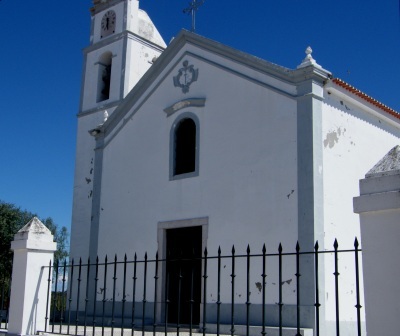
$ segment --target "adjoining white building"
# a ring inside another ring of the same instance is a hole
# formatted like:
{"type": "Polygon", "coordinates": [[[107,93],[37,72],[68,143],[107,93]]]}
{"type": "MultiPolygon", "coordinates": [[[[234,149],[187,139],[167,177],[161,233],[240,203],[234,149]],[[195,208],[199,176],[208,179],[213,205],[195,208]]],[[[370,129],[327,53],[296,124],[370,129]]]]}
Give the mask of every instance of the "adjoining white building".
{"type": "MultiPolygon", "coordinates": [[[[181,31],[167,47],[145,11],[140,10],[138,0],[94,0],[92,11],[91,44],[84,51],[84,66],[80,108],[78,115],[78,130],[71,243],[71,257],[83,259],[127,254],[129,258],[159,251],[161,259],[166,257],[167,247],[183,240],[190,246],[197,246],[200,254],[207,246],[209,254],[216,255],[219,245],[225,254],[230,254],[233,243],[239,254],[244,254],[247,246],[260,250],[265,242],[268,253],[276,253],[280,242],[286,251],[293,251],[298,240],[302,251],[312,251],[317,240],[321,249],[331,249],[335,237],[343,248],[352,248],[355,236],[359,236],[359,220],[352,207],[352,198],[358,194],[358,182],[373,165],[400,141],[400,117],[398,113],[342,81],[315,62],[309,48],[297,69],[289,69],[258,58],[187,31],[181,31]]],[[[314,310],[314,264],[305,262],[302,276],[305,286],[302,292],[304,309],[314,310]]],[[[327,307],[334,298],[334,289],[331,281],[323,280],[321,300],[327,307]]],[[[332,275],[334,265],[325,260],[320,279],[332,275]]],[[[315,315],[304,312],[303,327],[313,328],[315,315]]],[[[327,331],[335,313],[326,307],[323,311],[327,331]]],[[[346,282],[346,273],[342,270],[343,292],[354,291],[354,283],[346,282]]],[[[295,298],[296,281],[289,281],[284,290],[295,298]]],[[[355,320],[343,311],[342,318],[350,324],[355,320]]],[[[244,294],[235,301],[239,305],[245,302],[244,294]]],[[[295,278],[291,270],[284,280],[295,278]]],[[[207,294],[211,299],[215,293],[211,287],[207,294]]],[[[272,310],[276,300],[272,297],[269,303],[272,310]]],[[[340,260],[343,267],[353,261],[340,260]]],[[[254,283],[252,293],[258,291],[254,283]]]]}

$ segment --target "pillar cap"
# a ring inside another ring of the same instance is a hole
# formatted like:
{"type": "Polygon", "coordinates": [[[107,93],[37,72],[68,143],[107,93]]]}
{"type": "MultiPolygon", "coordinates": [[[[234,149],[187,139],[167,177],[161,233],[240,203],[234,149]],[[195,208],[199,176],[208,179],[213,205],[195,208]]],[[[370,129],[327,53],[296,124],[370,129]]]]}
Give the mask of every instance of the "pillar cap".
{"type": "Polygon", "coordinates": [[[53,240],[53,236],[48,228],[36,217],[34,217],[22,228],[18,232],[14,237],[14,241],[12,241],[11,246],[11,250],[39,250],[44,251],[55,252],[57,244],[53,240]]]}
{"type": "Polygon", "coordinates": [[[400,146],[398,145],[390,150],[370,171],[366,174],[366,178],[377,177],[392,175],[400,175],[400,146]]]}
{"type": "Polygon", "coordinates": [[[37,217],[33,217],[24,227],[20,229],[14,237],[14,241],[21,240],[39,240],[45,242],[53,242],[53,236],[50,231],[37,217]]]}
{"type": "Polygon", "coordinates": [[[400,209],[400,146],[395,146],[367,173],[364,179],[360,180],[360,196],[353,199],[353,209],[355,213],[362,213],[400,209]]]}

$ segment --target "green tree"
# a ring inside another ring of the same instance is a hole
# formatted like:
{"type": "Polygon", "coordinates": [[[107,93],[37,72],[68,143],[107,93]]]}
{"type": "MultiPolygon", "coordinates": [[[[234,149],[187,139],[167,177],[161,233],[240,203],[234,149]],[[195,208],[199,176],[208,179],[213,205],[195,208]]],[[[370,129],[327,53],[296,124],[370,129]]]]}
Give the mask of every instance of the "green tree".
{"type": "MultiPolygon", "coordinates": [[[[22,210],[13,204],[7,203],[0,200],[0,275],[7,277],[11,272],[12,266],[13,253],[10,248],[15,234],[35,216],[39,218],[36,214],[25,210],[22,210]]],[[[60,262],[68,256],[68,232],[65,226],[60,228],[54,223],[52,218],[49,217],[41,220],[46,227],[51,231],[54,236],[54,239],[57,244],[57,250],[55,254],[54,262],[60,262]]]]}

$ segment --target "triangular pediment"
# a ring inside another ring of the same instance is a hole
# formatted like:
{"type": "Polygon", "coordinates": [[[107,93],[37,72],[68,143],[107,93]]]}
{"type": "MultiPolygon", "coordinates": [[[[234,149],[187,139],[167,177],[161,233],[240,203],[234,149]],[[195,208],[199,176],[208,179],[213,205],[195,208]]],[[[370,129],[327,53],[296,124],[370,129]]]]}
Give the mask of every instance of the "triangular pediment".
{"type": "MultiPolygon", "coordinates": [[[[184,90],[183,75],[179,72],[186,67],[192,66],[193,71],[197,71],[196,64],[207,63],[222,71],[229,71],[235,76],[243,80],[258,81],[264,85],[285,95],[294,97],[296,84],[307,78],[315,78],[321,81],[327,78],[331,74],[320,67],[308,67],[294,70],[283,67],[190,32],[183,29],[170,44],[112,114],[99,129],[100,133],[107,135],[123,120],[127,120],[132,109],[138,108],[148,96],[155,93],[161,82],[166,80],[178,90],[184,90]]],[[[201,100],[203,96],[192,96],[188,91],[184,98],[174,100],[162,108],[169,114],[166,110],[175,106],[183,106],[189,102],[201,100]]],[[[198,75],[194,72],[193,74],[189,73],[190,79],[198,75]]],[[[212,84],[213,79],[209,76],[207,80],[212,84]]]]}

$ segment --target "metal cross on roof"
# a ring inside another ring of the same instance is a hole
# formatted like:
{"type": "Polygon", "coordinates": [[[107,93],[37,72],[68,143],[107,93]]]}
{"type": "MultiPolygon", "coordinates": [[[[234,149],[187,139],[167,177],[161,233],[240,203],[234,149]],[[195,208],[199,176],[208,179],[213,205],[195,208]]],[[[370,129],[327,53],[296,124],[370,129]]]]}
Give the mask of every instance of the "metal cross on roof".
{"type": "Polygon", "coordinates": [[[192,26],[191,31],[194,32],[195,32],[195,19],[196,13],[200,6],[203,5],[203,4],[205,0],[191,0],[189,3],[189,7],[183,10],[183,13],[192,15],[192,26]]]}

